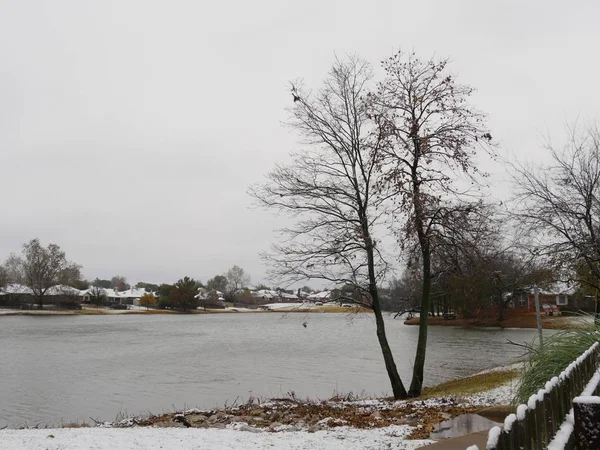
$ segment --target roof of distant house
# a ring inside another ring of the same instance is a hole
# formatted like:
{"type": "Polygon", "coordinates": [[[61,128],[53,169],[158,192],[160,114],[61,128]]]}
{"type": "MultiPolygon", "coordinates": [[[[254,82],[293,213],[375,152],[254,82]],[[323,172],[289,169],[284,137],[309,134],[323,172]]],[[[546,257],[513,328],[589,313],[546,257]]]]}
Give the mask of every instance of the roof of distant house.
{"type": "Polygon", "coordinates": [[[19,284],[14,283],[16,284],[10,284],[0,289],[0,295],[17,294],[33,294],[33,292],[29,287],[19,284]]]}

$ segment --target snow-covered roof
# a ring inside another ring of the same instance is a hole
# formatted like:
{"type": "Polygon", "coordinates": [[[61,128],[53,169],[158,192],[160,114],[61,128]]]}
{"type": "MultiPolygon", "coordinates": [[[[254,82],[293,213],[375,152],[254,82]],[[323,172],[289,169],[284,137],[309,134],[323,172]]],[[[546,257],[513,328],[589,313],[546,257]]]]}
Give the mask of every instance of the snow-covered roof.
{"type": "MultiPolygon", "coordinates": [[[[562,282],[556,282],[551,284],[548,289],[539,288],[539,294],[551,296],[552,295],[573,295],[576,289],[574,285],[568,283],[562,282]]],[[[529,286],[524,289],[531,294],[534,294],[535,290],[535,286],[529,286]]]]}
{"type": "Polygon", "coordinates": [[[267,298],[269,299],[279,297],[279,293],[276,291],[264,289],[263,289],[256,291],[252,292],[252,295],[257,296],[255,297],[267,298]]]}
{"type": "Polygon", "coordinates": [[[80,290],[70,286],[66,285],[57,285],[51,287],[47,290],[45,294],[48,295],[73,295],[77,296],[81,295],[81,291],[80,290]]]}
{"type": "Polygon", "coordinates": [[[121,298],[139,298],[146,294],[147,292],[143,289],[130,288],[130,289],[120,292],[118,292],[117,296],[121,298]]]}
{"type": "Polygon", "coordinates": [[[0,295],[15,294],[33,294],[33,292],[29,287],[19,284],[10,284],[0,289],[0,295]]]}
{"type": "Polygon", "coordinates": [[[315,293],[308,295],[308,297],[306,298],[313,299],[325,299],[330,297],[331,296],[331,292],[329,291],[322,291],[320,292],[315,293]]]}
{"type": "Polygon", "coordinates": [[[198,289],[199,293],[194,296],[194,298],[203,299],[207,299],[211,294],[215,294],[218,298],[219,301],[224,301],[223,294],[223,293],[217,290],[208,290],[205,288],[201,287],[199,288],[198,289]]]}
{"type": "Polygon", "coordinates": [[[99,292],[100,294],[105,296],[109,298],[118,297],[119,297],[118,293],[114,290],[109,288],[99,288],[99,291],[95,290],[97,289],[93,287],[87,289],[80,292],[80,295],[84,296],[85,295],[95,295],[99,292]]]}

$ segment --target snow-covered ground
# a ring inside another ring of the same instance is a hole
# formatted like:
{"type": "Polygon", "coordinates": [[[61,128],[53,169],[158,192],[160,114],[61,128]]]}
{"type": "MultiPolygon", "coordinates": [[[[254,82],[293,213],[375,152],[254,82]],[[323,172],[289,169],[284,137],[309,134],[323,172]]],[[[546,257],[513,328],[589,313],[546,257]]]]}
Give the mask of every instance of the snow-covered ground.
{"type": "Polygon", "coordinates": [[[412,427],[396,425],[384,428],[365,430],[341,427],[330,430],[311,433],[305,432],[296,432],[240,431],[229,429],[136,428],[122,429],[91,428],[63,429],[0,430],[0,449],[5,450],[161,450],[225,450],[266,449],[291,450],[302,449],[331,450],[400,449],[411,450],[433,442],[428,440],[403,440],[412,427]]]}
{"type": "Polygon", "coordinates": [[[305,302],[303,303],[272,303],[264,305],[263,306],[273,310],[280,310],[284,311],[286,310],[303,309],[307,309],[315,307],[315,304],[310,302],[305,302]]]}
{"type": "MultiPolygon", "coordinates": [[[[435,442],[427,439],[411,440],[406,439],[416,428],[410,425],[393,425],[380,428],[360,429],[345,426],[323,429],[313,432],[296,426],[282,425],[275,428],[256,428],[242,422],[231,422],[224,429],[208,428],[131,427],[125,428],[110,428],[119,424],[104,424],[108,427],[54,429],[0,430],[0,450],[142,450],[175,449],[179,450],[294,449],[336,450],[371,449],[399,449],[412,450],[435,442]]],[[[461,399],[455,405],[479,405],[483,406],[507,404],[515,393],[517,381],[512,381],[497,388],[461,399]]],[[[402,408],[406,401],[393,402],[375,399],[333,402],[337,409],[352,406],[371,411],[382,411],[392,408],[402,408]]],[[[418,403],[420,408],[431,408],[448,405],[448,399],[429,399],[418,403]]],[[[196,411],[192,409],[185,414],[196,411]]]]}
{"type": "MultiPolygon", "coordinates": [[[[299,309],[303,310],[308,309],[318,310],[324,308],[328,306],[339,306],[339,303],[323,303],[318,305],[313,302],[305,302],[301,303],[273,303],[262,305],[272,310],[285,311],[291,311],[299,309]]],[[[356,305],[346,304],[344,306],[350,310],[356,305]]]]}

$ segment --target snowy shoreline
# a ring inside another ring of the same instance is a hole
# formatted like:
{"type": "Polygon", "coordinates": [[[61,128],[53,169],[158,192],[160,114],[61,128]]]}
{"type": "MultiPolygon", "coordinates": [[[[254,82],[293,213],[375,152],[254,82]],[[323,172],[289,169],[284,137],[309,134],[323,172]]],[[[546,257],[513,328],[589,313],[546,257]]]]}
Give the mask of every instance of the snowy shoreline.
{"type": "MultiPolygon", "coordinates": [[[[119,422],[98,424],[94,427],[46,429],[0,430],[0,448],[19,450],[57,450],[66,448],[79,450],[118,449],[153,449],[175,448],[185,450],[216,449],[260,449],[267,448],[290,449],[377,449],[381,448],[414,449],[435,442],[427,438],[435,424],[464,413],[472,413],[486,407],[509,404],[516,390],[517,380],[512,380],[495,388],[456,398],[444,397],[423,400],[349,399],[337,398],[325,401],[303,401],[293,398],[277,399],[260,403],[250,402],[236,407],[211,410],[191,410],[142,418],[133,417],[119,422]]],[[[514,370],[514,365],[503,368],[496,368],[491,371],[514,370]]]]}
{"type": "Polygon", "coordinates": [[[212,314],[234,314],[257,313],[289,312],[316,313],[363,313],[371,311],[353,306],[342,306],[330,304],[316,305],[313,303],[274,303],[265,305],[261,308],[254,309],[229,307],[224,309],[200,309],[185,311],[150,309],[138,306],[132,306],[128,309],[121,310],[115,309],[86,307],[78,310],[59,310],[55,309],[41,310],[0,309],[0,317],[5,316],[29,316],[33,315],[62,316],[93,315],[126,315],[130,314],[149,315],[159,315],[163,314],[167,315],[212,314]]]}

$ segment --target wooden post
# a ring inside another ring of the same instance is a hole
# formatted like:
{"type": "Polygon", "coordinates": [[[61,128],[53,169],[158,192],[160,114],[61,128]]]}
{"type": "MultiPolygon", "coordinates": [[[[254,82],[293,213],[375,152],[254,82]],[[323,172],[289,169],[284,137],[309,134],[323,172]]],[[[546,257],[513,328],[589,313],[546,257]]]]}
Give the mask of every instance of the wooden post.
{"type": "Polygon", "coordinates": [[[546,429],[549,436],[554,436],[558,429],[557,408],[553,406],[553,393],[554,389],[553,389],[544,396],[544,405],[546,424],[546,429]]]}
{"type": "Polygon", "coordinates": [[[535,307],[536,311],[537,325],[539,336],[539,346],[543,348],[543,339],[542,326],[540,309],[539,298],[539,289],[537,285],[534,287],[535,307]]]}
{"type": "Polygon", "coordinates": [[[600,434],[598,428],[600,421],[600,397],[594,396],[588,397],[577,397],[573,400],[574,418],[574,425],[575,445],[577,449],[584,450],[593,450],[600,449],[600,434]]]}
{"type": "Polygon", "coordinates": [[[510,434],[504,431],[502,431],[499,437],[498,444],[495,449],[502,450],[512,450],[511,442],[511,438],[510,434]]]}
{"type": "Polygon", "coordinates": [[[544,403],[539,401],[536,404],[535,412],[536,434],[536,450],[542,450],[546,447],[548,442],[547,435],[544,413],[544,403]]]}
{"type": "Polygon", "coordinates": [[[526,448],[532,449],[537,449],[538,447],[537,443],[540,441],[538,434],[537,436],[536,415],[536,411],[534,410],[528,409],[526,416],[526,425],[528,436],[526,448]]]}

